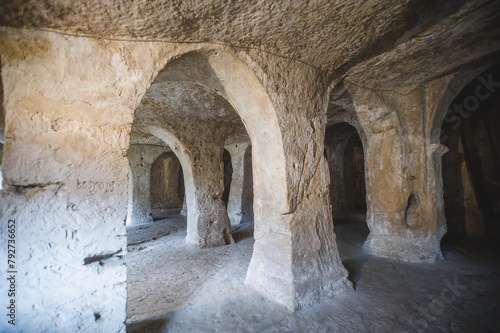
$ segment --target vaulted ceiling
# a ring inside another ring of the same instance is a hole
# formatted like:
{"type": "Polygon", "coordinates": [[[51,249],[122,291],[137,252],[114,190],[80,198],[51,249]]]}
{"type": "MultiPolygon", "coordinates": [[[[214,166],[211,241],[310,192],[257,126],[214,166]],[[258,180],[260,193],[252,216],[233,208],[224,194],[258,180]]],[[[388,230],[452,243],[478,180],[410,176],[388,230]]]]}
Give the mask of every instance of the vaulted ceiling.
{"type": "Polygon", "coordinates": [[[88,35],[109,38],[159,40],[175,42],[209,42],[259,50],[279,56],[293,59],[317,68],[332,77],[341,78],[348,76],[350,80],[369,86],[397,86],[414,84],[451,72],[464,65],[476,62],[496,62],[500,51],[500,1],[430,0],[346,0],[274,1],[264,0],[242,1],[212,0],[81,0],[77,1],[57,0],[4,0],[0,6],[0,25],[55,30],[67,33],[88,35]]]}

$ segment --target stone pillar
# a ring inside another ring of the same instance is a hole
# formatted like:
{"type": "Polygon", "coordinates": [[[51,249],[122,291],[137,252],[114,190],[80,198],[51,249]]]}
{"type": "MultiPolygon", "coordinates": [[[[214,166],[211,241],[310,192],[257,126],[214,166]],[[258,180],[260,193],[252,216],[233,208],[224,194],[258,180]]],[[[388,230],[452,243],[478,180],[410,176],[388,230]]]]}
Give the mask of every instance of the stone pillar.
{"type": "MultiPolygon", "coordinates": [[[[480,237],[485,235],[485,222],[483,212],[479,206],[470,175],[470,171],[465,160],[464,159],[460,165],[460,171],[462,187],[462,194],[463,205],[465,213],[463,218],[465,222],[465,234],[470,237],[480,237]]],[[[463,154],[462,142],[459,141],[459,150],[463,154]]]]}
{"type": "Polygon", "coordinates": [[[153,221],[152,215],[150,183],[151,179],[151,169],[152,165],[158,157],[168,149],[167,145],[164,147],[160,146],[143,144],[134,144],[130,146],[128,154],[129,162],[129,176],[131,180],[130,196],[128,210],[127,221],[127,225],[145,223],[153,221]]]}
{"type": "Polygon", "coordinates": [[[467,164],[464,155],[463,145],[458,131],[447,133],[447,139],[445,143],[449,151],[444,155],[442,160],[445,171],[443,174],[443,184],[445,207],[445,212],[447,220],[448,233],[454,236],[484,236],[485,229],[483,213],[478,204],[467,164]]]}
{"type": "MultiPolygon", "coordinates": [[[[303,64],[257,52],[239,57],[220,51],[211,53],[192,53],[184,58],[179,56],[175,63],[175,78],[181,77],[186,81],[194,81],[217,89],[241,117],[252,143],[252,171],[254,186],[254,202],[255,244],[246,282],[267,297],[291,310],[311,305],[352,288],[338,254],[329,200],[327,163],[323,155],[327,103],[326,80],[319,71],[303,64]]],[[[197,244],[221,244],[229,223],[225,225],[223,212],[227,213],[221,199],[223,189],[221,159],[225,139],[233,132],[222,122],[212,123],[205,118],[200,128],[194,121],[179,116],[174,119],[166,119],[171,112],[165,112],[166,104],[156,115],[146,114],[142,122],[152,134],[165,141],[175,152],[183,165],[188,211],[188,241],[197,244]],[[170,124],[170,128],[159,128],[157,124],[170,124]],[[149,119],[156,120],[148,124],[149,119]]],[[[153,83],[151,98],[146,98],[145,107],[162,105],[162,101],[177,95],[163,96],[169,85],[165,83],[156,89],[153,83]]],[[[158,77],[167,81],[169,74],[168,67],[158,77]]]]}
{"type": "Polygon", "coordinates": [[[180,210],[180,215],[187,216],[187,207],[186,196],[184,193],[184,197],[181,212],[180,210]]]}
{"type": "Polygon", "coordinates": [[[405,260],[417,261],[422,252],[418,247],[419,245],[412,236],[407,237],[405,231],[408,230],[410,235],[413,225],[408,224],[414,216],[411,209],[415,209],[419,204],[414,196],[410,197],[405,170],[402,142],[399,127],[394,123],[398,120],[396,114],[392,113],[384,122],[374,126],[381,126],[373,128],[369,137],[366,154],[366,161],[368,174],[367,183],[368,200],[367,205],[367,222],[370,232],[364,248],[371,254],[405,260]]]}
{"type": "Polygon", "coordinates": [[[443,201],[439,198],[440,178],[440,159],[445,150],[441,145],[431,143],[430,136],[432,128],[426,123],[429,119],[429,110],[433,109],[437,101],[442,85],[422,87],[413,90],[394,92],[375,92],[348,85],[349,93],[353,100],[358,118],[366,136],[367,206],[367,223],[371,231],[365,245],[366,251],[372,254],[406,261],[421,262],[432,262],[442,257],[440,249],[440,241],[446,229],[442,213],[443,201]]]}
{"type": "Polygon", "coordinates": [[[187,235],[186,240],[189,244],[199,247],[214,247],[232,243],[233,241],[230,231],[230,224],[227,214],[226,207],[222,200],[222,196],[224,188],[223,177],[223,167],[222,158],[223,146],[219,132],[212,128],[209,122],[201,123],[195,122],[186,126],[193,126],[184,131],[176,133],[173,129],[168,130],[165,128],[153,126],[157,124],[157,121],[148,126],[146,121],[142,122],[137,119],[149,132],[165,142],[172,148],[181,163],[184,174],[184,178],[187,213],[187,235]],[[191,133],[199,133],[195,137],[191,133]]]}
{"type": "Polygon", "coordinates": [[[236,225],[248,221],[253,221],[253,189],[251,167],[251,149],[250,142],[231,143],[225,147],[231,155],[231,161],[233,170],[227,210],[231,224],[236,225]]]}
{"type": "Polygon", "coordinates": [[[222,196],[224,189],[223,175],[224,171],[224,166],[222,160],[222,156],[223,146],[211,146],[207,142],[203,145],[203,149],[198,149],[192,157],[192,162],[193,176],[190,180],[190,187],[186,187],[187,193],[187,242],[199,247],[209,247],[226,245],[233,242],[230,230],[230,222],[228,218],[225,204],[223,203],[222,196]]]}
{"type": "MultiPolygon", "coordinates": [[[[256,96],[247,93],[247,99],[253,104],[241,109],[252,113],[256,119],[242,112],[242,116],[252,141],[254,189],[255,193],[255,246],[246,281],[257,290],[291,310],[307,307],[351,289],[352,285],[342,264],[338,253],[329,199],[329,174],[327,162],[323,154],[326,122],[326,109],[328,102],[325,80],[320,73],[310,67],[278,58],[261,59],[257,53],[255,58],[267,67],[266,75],[259,77],[267,87],[262,91],[254,91],[256,96]],[[267,104],[265,90],[272,96],[273,105],[267,104]],[[262,189],[270,190],[263,194],[262,189]]],[[[249,75],[249,82],[243,83],[245,87],[259,87],[258,83],[252,82],[249,75]]],[[[227,86],[229,93],[238,86],[227,86]]]]}

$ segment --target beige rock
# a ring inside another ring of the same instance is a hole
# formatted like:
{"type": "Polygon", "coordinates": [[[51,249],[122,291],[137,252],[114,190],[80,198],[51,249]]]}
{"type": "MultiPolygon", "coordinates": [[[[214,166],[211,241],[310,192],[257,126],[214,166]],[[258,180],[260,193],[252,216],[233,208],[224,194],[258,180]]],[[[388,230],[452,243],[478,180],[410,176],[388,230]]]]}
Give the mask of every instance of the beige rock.
{"type": "MultiPolygon", "coordinates": [[[[151,168],[160,155],[170,151],[178,158],[184,178],[188,244],[204,248],[232,243],[231,226],[253,215],[255,243],[245,282],[265,296],[293,311],[353,289],[338,253],[329,192],[342,183],[333,177],[342,173],[336,170],[331,174],[324,154],[326,127],[343,121],[354,126],[363,146],[366,181],[367,224],[371,232],[364,246],[367,253],[413,262],[433,262],[441,258],[440,241],[446,230],[444,211],[441,157],[447,149],[439,143],[439,130],[450,102],[471,79],[496,60],[500,49],[498,18],[499,2],[403,2],[387,1],[343,2],[339,1],[223,3],[217,0],[194,2],[141,1],[122,3],[85,0],[70,5],[61,0],[2,2],[0,13],[1,102],[0,133],[3,155],[1,167],[4,187],[0,192],[0,217],[20,223],[16,241],[20,250],[17,259],[18,287],[25,296],[18,304],[20,331],[54,331],[54,322],[62,332],[91,331],[124,332],[126,297],[126,225],[150,221],[155,209],[162,209],[154,201],[167,193],[151,188],[151,168]],[[227,148],[233,161],[233,187],[226,207],[223,200],[224,183],[222,155],[227,148]],[[244,134],[249,138],[245,143],[230,140],[244,134]],[[253,197],[248,193],[249,178],[252,182],[253,197]]],[[[339,152],[326,145],[330,164],[339,152]]],[[[334,213],[343,210],[341,201],[334,201],[334,213]]],[[[1,233],[0,248],[6,248],[6,233],[1,233]]],[[[167,180],[154,175],[154,186],[167,180]]],[[[0,331],[12,328],[2,321],[0,331]]],[[[0,285],[0,294],[6,294],[5,284],[0,285]]],[[[182,206],[178,191],[175,205],[182,206]]]]}

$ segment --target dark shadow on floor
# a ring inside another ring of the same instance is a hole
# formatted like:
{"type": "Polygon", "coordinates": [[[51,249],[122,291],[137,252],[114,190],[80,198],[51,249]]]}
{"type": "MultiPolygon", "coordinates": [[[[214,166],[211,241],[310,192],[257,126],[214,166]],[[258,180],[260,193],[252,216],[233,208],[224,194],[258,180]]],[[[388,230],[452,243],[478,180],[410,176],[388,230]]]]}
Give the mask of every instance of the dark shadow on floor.
{"type": "Polygon", "coordinates": [[[500,264],[500,244],[499,237],[457,237],[445,236],[441,242],[441,250],[444,258],[448,260],[455,259],[459,257],[464,257],[472,260],[493,262],[499,264],[500,264]]]}
{"type": "Polygon", "coordinates": [[[349,273],[348,278],[352,283],[355,290],[358,285],[358,284],[362,277],[361,271],[364,264],[368,259],[368,257],[364,258],[362,258],[350,259],[342,261],[342,263],[348,272],[349,273]]]}
{"type": "Polygon", "coordinates": [[[253,222],[247,222],[232,226],[232,235],[235,242],[237,243],[247,238],[253,238],[254,234],[254,226],[253,222]]]}
{"type": "Polygon", "coordinates": [[[162,316],[163,317],[151,317],[146,319],[131,323],[127,323],[127,333],[162,333],[166,328],[170,318],[162,316]]]}
{"type": "Polygon", "coordinates": [[[176,232],[186,229],[186,217],[181,215],[176,215],[176,216],[161,220],[160,221],[127,226],[127,243],[129,247],[140,244],[163,237],[176,232]]]}

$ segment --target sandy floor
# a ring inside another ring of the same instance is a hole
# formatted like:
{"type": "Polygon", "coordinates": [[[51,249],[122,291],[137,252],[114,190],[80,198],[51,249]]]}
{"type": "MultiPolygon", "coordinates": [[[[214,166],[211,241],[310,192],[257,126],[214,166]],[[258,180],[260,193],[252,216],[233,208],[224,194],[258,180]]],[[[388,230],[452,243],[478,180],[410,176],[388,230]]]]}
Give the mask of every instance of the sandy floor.
{"type": "Polygon", "coordinates": [[[434,264],[410,264],[364,255],[361,246],[368,232],[364,223],[343,221],[335,227],[342,259],[355,286],[355,291],[339,296],[313,308],[292,313],[257,294],[243,283],[251,256],[253,241],[251,224],[241,225],[233,234],[238,243],[228,246],[201,250],[188,247],[185,243],[185,223],[182,216],[129,228],[129,251],[127,255],[128,271],[128,289],[127,332],[302,332],[500,332],[500,262],[497,253],[491,248],[466,245],[445,249],[447,260],[434,264]]]}

